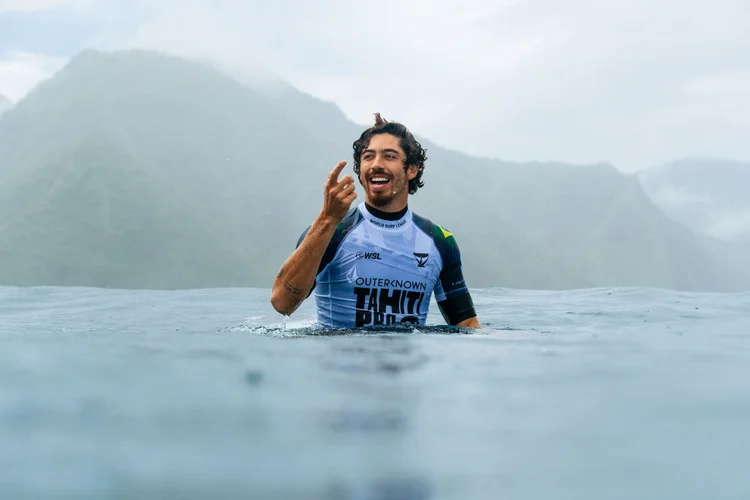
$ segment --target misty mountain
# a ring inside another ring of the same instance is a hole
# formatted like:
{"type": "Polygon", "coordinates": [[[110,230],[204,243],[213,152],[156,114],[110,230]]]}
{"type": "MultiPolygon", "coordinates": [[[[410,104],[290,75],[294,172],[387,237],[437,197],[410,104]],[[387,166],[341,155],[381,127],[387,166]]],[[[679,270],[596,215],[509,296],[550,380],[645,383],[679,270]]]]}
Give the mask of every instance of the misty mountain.
{"type": "Polygon", "coordinates": [[[0,95],[0,115],[2,115],[4,111],[6,111],[11,106],[11,102],[8,98],[1,94],[0,95]]]}
{"type": "MultiPolygon", "coordinates": [[[[41,84],[0,120],[0,283],[28,285],[84,285],[135,288],[174,288],[231,286],[269,287],[280,265],[292,251],[299,235],[321,209],[324,179],[339,159],[351,160],[351,144],[367,125],[352,124],[335,105],[320,101],[287,85],[254,85],[206,65],[142,50],[107,54],[88,51],[77,56],[55,76],[41,84]]],[[[750,277],[737,272],[724,243],[698,235],[665,215],[644,192],[637,177],[622,174],[610,165],[575,166],[550,163],[516,163],[474,158],[441,148],[421,138],[429,153],[424,187],[409,201],[414,211],[453,231],[461,247],[467,279],[471,287],[563,288],[597,286],[650,286],[696,290],[750,289],[750,277]]]]}
{"type": "Polygon", "coordinates": [[[177,288],[190,285],[221,286],[238,285],[259,277],[253,265],[254,250],[234,242],[192,205],[170,195],[169,185],[141,169],[126,152],[95,134],[84,149],[76,148],[60,152],[60,156],[35,170],[25,182],[6,194],[0,204],[3,215],[0,225],[0,274],[4,282],[22,285],[49,283],[86,286],[142,288],[177,288]]]}
{"type": "Polygon", "coordinates": [[[644,188],[658,206],[669,216],[694,230],[719,239],[732,240],[750,237],[750,197],[747,190],[750,185],[750,163],[745,163],[714,159],[690,159],[648,169],[638,174],[644,188]]]}

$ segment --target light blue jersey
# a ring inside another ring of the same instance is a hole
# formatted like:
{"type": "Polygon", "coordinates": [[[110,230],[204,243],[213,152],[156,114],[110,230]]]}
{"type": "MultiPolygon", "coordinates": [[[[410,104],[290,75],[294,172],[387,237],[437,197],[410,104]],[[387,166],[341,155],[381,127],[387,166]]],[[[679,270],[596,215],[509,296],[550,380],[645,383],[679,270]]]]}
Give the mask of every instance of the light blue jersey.
{"type": "MultiPolygon", "coordinates": [[[[475,315],[474,307],[462,274],[460,251],[451,233],[414,213],[407,207],[394,221],[392,215],[377,210],[363,203],[351,210],[338,226],[322,258],[313,290],[317,306],[318,321],[321,326],[331,328],[348,328],[371,327],[401,323],[424,324],[429,311],[430,300],[433,293],[446,321],[452,325],[475,315]]],[[[309,226],[298,240],[298,247],[309,230],[309,226]]]]}

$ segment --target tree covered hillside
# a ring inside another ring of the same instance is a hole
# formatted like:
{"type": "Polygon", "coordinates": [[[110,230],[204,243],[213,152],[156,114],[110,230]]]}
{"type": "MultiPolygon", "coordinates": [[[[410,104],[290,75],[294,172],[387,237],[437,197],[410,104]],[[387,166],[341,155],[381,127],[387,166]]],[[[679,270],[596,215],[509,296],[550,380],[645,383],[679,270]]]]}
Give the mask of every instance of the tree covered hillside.
{"type": "MultiPolygon", "coordinates": [[[[324,179],[339,159],[351,161],[352,143],[366,126],[352,123],[335,107],[285,85],[272,91],[250,86],[210,66],[151,52],[138,51],[105,53],[88,51],[79,55],[0,118],[0,285],[81,285],[135,288],[170,288],[244,286],[269,287],[278,268],[293,249],[299,235],[321,209],[324,179]]],[[[596,286],[654,286],[695,290],[750,290],[750,276],[737,271],[721,243],[692,232],[666,216],[648,199],[636,177],[623,175],[608,165],[520,164],[476,158],[443,149],[422,138],[429,157],[424,178],[426,185],[409,201],[414,211],[450,229],[459,242],[470,287],[566,288],[596,286]]]]}

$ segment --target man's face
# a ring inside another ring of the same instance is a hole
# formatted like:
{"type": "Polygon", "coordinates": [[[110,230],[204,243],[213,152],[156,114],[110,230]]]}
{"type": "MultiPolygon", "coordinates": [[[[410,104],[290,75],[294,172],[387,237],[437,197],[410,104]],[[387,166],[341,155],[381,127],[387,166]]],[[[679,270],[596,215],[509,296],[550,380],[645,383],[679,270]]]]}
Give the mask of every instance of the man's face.
{"type": "Polygon", "coordinates": [[[417,172],[416,166],[409,166],[408,173],[404,171],[406,156],[397,137],[386,133],[381,133],[371,137],[369,145],[363,152],[360,159],[360,181],[364,188],[366,201],[370,204],[383,210],[398,211],[406,205],[408,198],[408,182],[416,176],[417,172]]]}

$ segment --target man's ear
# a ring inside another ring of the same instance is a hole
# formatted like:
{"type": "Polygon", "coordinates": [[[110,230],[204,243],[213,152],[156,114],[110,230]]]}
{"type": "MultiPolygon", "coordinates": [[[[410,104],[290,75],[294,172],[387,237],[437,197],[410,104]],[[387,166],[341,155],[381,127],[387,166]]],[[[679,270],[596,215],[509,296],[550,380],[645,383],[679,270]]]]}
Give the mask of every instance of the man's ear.
{"type": "Polygon", "coordinates": [[[412,180],[417,176],[418,172],[418,167],[415,165],[410,165],[407,169],[407,179],[412,180]]]}

